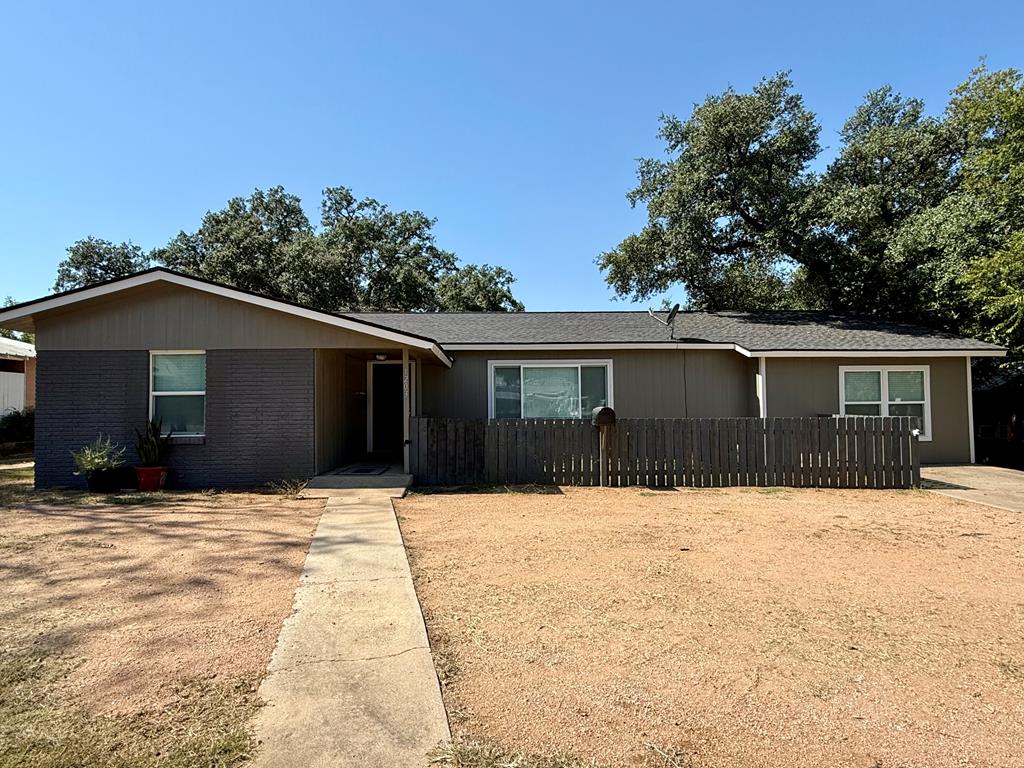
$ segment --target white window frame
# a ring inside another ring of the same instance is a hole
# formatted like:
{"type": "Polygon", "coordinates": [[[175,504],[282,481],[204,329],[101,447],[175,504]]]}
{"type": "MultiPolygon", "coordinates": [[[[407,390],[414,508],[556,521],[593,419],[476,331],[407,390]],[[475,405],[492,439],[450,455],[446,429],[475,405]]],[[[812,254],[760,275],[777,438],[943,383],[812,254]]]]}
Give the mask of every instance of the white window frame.
{"type": "MultiPolygon", "coordinates": [[[[488,360],[488,419],[494,419],[495,390],[495,369],[499,367],[503,368],[519,367],[522,383],[522,367],[549,367],[554,368],[577,367],[577,377],[579,390],[582,394],[581,377],[581,367],[605,367],[606,371],[607,397],[607,406],[614,408],[613,363],[612,359],[545,359],[541,360],[488,360]]],[[[520,418],[524,418],[521,404],[520,418]]],[[[520,395],[522,404],[522,385],[521,383],[520,395]]],[[[581,418],[588,417],[581,413],[581,418]]]]}
{"type": "MultiPolygon", "coordinates": [[[[200,391],[158,391],[154,389],[155,370],[153,356],[188,355],[202,355],[206,358],[206,350],[149,350],[149,420],[153,421],[155,408],[155,398],[161,396],[194,396],[203,395],[203,432],[175,432],[173,437],[205,437],[206,415],[206,404],[205,371],[204,375],[204,389],[200,391]]],[[[169,430],[165,430],[165,436],[169,430]]]]}
{"type": "MultiPolygon", "coordinates": [[[[880,376],[881,393],[880,416],[889,416],[888,372],[905,371],[923,372],[924,393],[923,410],[923,426],[919,439],[924,443],[932,440],[931,396],[930,387],[930,365],[890,365],[886,366],[872,365],[860,365],[856,366],[839,366],[839,401],[840,415],[846,416],[845,379],[845,372],[878,372],[880,376]]],[[[874,401],[852,404],[874,404],[874,401]]],[[[906,401],[911,404],[919,401],[906,401]]]]}

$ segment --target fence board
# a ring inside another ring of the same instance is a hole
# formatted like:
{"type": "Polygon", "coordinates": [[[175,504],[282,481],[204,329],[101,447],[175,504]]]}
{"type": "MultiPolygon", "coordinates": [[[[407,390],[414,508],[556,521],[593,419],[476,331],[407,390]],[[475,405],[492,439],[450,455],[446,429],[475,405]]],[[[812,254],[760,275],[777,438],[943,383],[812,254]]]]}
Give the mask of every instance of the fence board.
{"type": "Polygon", "coordinates": [[[823,484],[822,457],[822,424],[820,418],[811,418],[811,426],[810,449],[808,453],[808,457],[811,469],[811,487],[822,487],[827,485],[827,478],[823,484]]]}
{"type": "Polygon", "coordinates": [[[827,458],[827,473],[828,485],[831,487],[838,487],[838,475],[837,430],[837,423],[835,419],[827,418],[822,420],[823,427],[825,431],[825,455],[827,458]]]}
{"type": "Polygon", "coordinates": [[[779,450],[781,456],[780,467],[781,475],[779,484],[786,486],[795,486],[792,470],[792,446],[791,442],[792,426],[792,420],[788,418],[781,418],[778,423],[777,430],[779,450]]]}
{"type": "Polygon", "coordinates": [[[626,468],[628,460],[628,433],[624,424],[617,424],[615,428],[617,446],[616,465],[616,485],[620,487],[628,485],[627,478],[628,474],[626,468]]]}
{"type": "Polygon", "coordinates": [[[909,456],[909,448],[907,444],[909,439],[909,430],[907,422],[901,419],[894,419],[894,454],[895,474],[894,483],[895,487],[906,487],[911,483],[907,465],[907,460],[909,456]]]}
{"type": "Polygon", "coordinates": [[[704,419],[704,424],[707,430],[708,442],[708,448],[705,460],[705,474],[707,487],[718,487],[720,480],[719,474],[720,468],[719,430],[717,420],[711,419],[704,419]]]}
{"type": "Polygon", "coordinates": [[[646,463],[647,453],[646,438],[648,433],[647,424],[647,420],[634,420],[632,426],[633,441],[635,445],[635,467],[636,475],[635,484],[639,486],[643,486],[648,484],[647,480],[646,463]]]}
{"type": "Polygon", "coordinates": [[[667,426],[667,419],[655,419],[653,445],[654,467],[655,477],[658,487],[668,487],[672,485],[670,473],[668,469],[670,462],[670,455],[669,441],[666,430],[667,426]]]}
{"type": "Polygon", "coordinates": [[[749,445],[751,473],[750,484],[756,486],[765,486],[766,469],[765,464],[764,420],[760,418],[750,420],[751,430],[749,445]]]}
{"type": "Polygon", "coordinates": [[[691,418],[686,420],[672,420],[677,423],[677,435],[681,443],[679,453],[682,463],[680,475],[680,485],[685,486],[695,486],[693,470],[693,449],[695,424],[691,418]]]}

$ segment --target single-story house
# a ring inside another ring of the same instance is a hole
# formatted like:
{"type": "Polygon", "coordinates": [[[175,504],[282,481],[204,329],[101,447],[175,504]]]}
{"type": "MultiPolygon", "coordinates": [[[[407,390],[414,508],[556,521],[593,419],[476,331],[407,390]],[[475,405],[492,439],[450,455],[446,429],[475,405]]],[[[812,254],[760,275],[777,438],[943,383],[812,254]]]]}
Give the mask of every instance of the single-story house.
{"type": "Polygon", "coordinates": [[[35,348],[33,344],[14,339],[0,337],[0,416],[12,412],[34,407],[35,403],[35,385],[36,357],[35,348]]]}
{"type": "Polygon", "coordinates": [[[350,462],[374,458],[401,459],[412,415],[477,419],[586,417],[595,405],[610,404],[621,417],[704,417],[861,415],[910,415],[922,419],[921,456],[925,463],[973,461],[971,358],[1006,354],[999,346],[875,320],[812,312],[681,312],[670,323],[644,312],[417,313],[328,313],[157,268],[115,280],[29,302],[0,311],[0,327],[35,332],[38,364],[36,482],[39,487],[73,484],[70,451],[104,434],[130,446],[134,429],[153,416],[173,430],[172,480],[181,486],[238,486],[321,473],[350,462]]]}

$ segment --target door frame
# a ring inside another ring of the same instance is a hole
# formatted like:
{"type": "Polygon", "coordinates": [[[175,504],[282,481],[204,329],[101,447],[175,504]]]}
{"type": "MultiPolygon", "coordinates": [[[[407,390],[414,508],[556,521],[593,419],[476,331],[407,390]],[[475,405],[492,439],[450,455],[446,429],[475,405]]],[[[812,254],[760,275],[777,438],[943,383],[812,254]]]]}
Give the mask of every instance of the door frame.
{"type": "MultiPolygon", "coordinates": [[[[402,360],[367,360],[367,403],[366,416],[367,420],[366,443],[366,450],[368,454],[374,453],[373,442],[373,399],[374,395],[373,376],[375,366],[390,365],[402,366],[402,360]]],[[[416,360],[409,360],[410,408],[415,412],[416,394],[416,360]]],[[[403,406],[401,400],[398,405],[400,410],[403,406]]]]}

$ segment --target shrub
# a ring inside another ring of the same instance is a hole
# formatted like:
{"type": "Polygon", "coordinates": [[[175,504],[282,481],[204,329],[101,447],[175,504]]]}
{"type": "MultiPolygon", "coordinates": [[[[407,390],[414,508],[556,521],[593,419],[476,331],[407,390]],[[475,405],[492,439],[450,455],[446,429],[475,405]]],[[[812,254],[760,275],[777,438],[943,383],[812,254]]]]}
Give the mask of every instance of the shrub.
{"type": "Polygon", "coordinates": [[[99,435],[93,443],[71,452],[75,465],[75,474],[88,478],[97,471],[115,469],[124,464],[125,447],[115,444],[108,436],[99,435]]]}
{"type": "Polygon", "coordinates": [[[19,411],[13,411],[0,418],[0,443],[29,442],[34,441],[34,427],[35,413],[34,408],[29,407],[19,411]]]}

